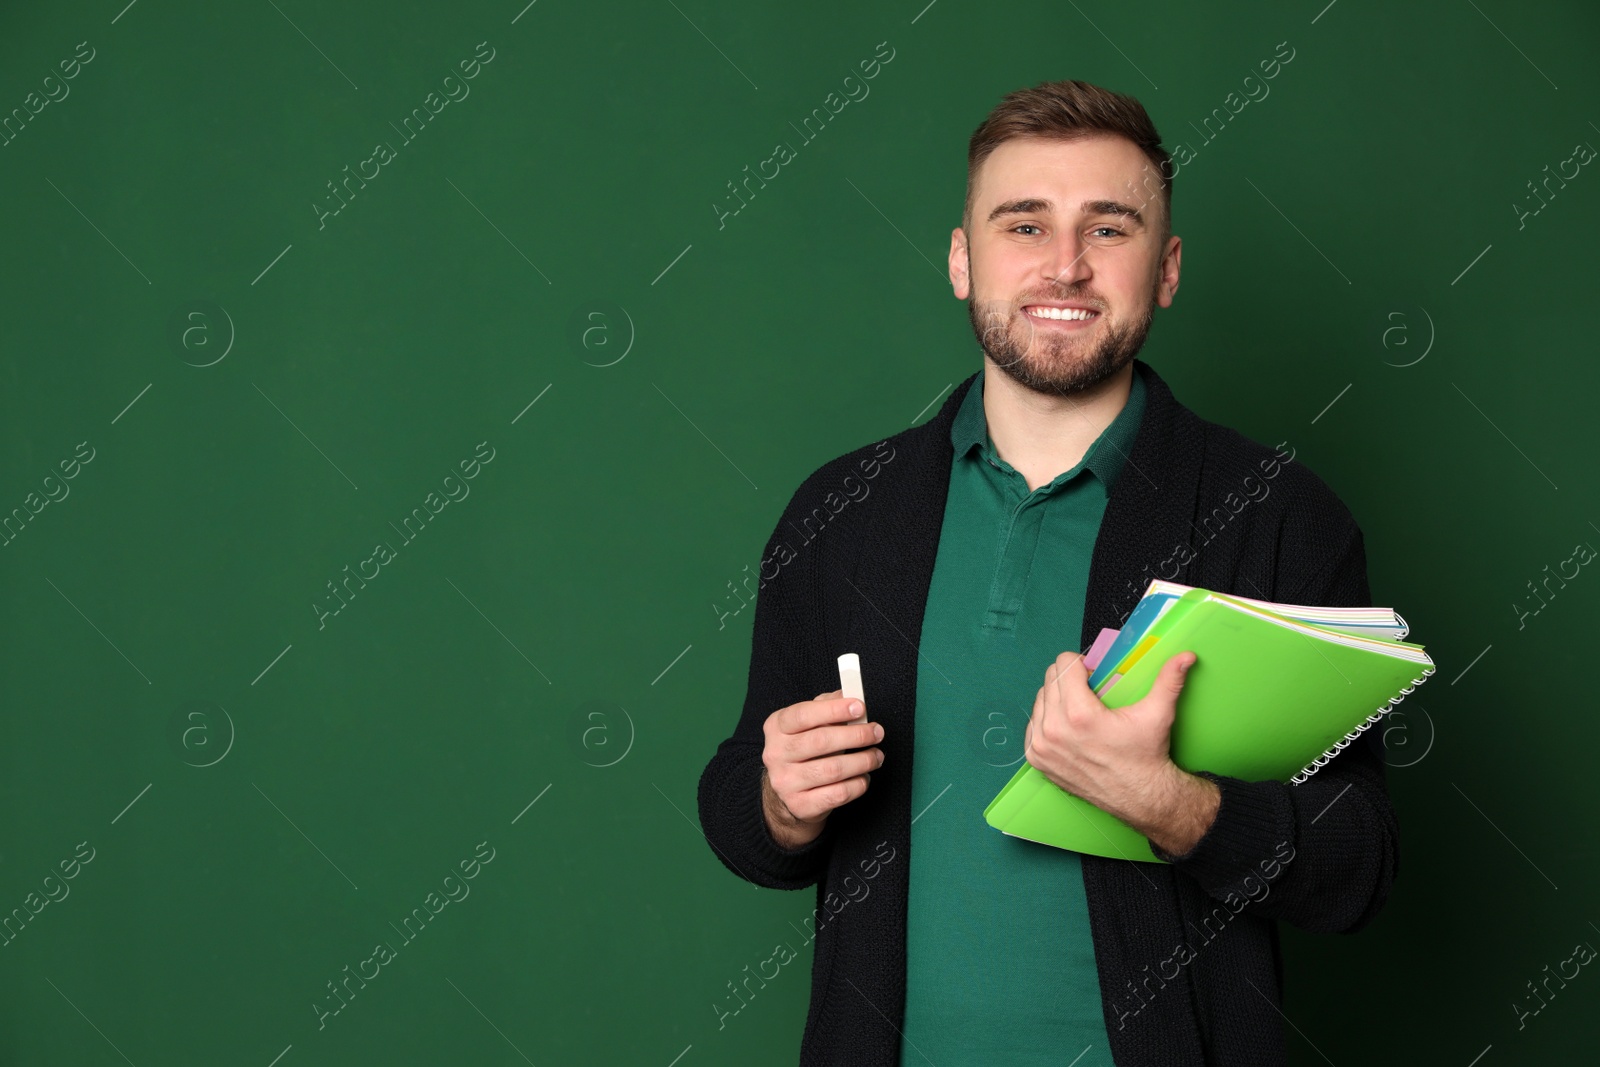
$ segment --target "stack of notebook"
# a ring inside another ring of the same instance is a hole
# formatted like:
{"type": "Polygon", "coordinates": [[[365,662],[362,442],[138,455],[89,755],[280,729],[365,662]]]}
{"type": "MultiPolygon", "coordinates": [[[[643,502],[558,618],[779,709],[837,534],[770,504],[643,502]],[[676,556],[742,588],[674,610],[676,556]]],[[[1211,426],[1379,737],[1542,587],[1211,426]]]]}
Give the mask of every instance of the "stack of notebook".
{"type": "MultiPolygon", "coordinates": [[[[1410,629],[1398,614],[1387,608],[1337,608],[1271,603],[1155,580],[1119,631],[1104,629],[1085,657],[1090,687],[1107,707],[1119,709],[1147,695],[1163,663],[1182,650],[1198,656],[1185,681],[1171,733],[1169,755],[1179,768],[1257,781],[1303,782],[1382,717],[1435,671],[1422,645],[1403,641],[1410,629]]],[[[1159,863],[1146,838],[1120,820],[1058,787],[1026,762],[983,812],[988,823],[1006,834],[1083,853],[1159,863]]]]}

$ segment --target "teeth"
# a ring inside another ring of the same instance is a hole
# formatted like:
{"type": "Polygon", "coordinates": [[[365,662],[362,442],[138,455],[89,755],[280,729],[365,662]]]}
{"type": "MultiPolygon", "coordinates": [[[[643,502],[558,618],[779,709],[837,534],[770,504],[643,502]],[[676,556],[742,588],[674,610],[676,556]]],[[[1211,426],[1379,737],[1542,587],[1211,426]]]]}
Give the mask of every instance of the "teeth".
{"type": "Polygon", "coordinates": [[[1033,306],[1026,309],[1029,314],[1037,317],[1060,320],[1086,320],[1093,317],[1097,313],[1076,309],[1064,309],[1042,306],[1033,306]]]}

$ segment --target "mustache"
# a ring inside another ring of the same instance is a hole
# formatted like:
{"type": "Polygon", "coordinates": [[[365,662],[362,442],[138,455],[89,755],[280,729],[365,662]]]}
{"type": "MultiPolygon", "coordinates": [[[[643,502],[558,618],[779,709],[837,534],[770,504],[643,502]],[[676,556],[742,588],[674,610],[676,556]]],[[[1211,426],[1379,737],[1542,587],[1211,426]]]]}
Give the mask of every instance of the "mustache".
{"type": "Polygon", "coordinates": [[[1105,310],[1104,302],[1089,297],[1086,293],[1074,292],[1047,292],[1026,295],[1017,303],[1018,311],[1026,304],[1044,302],[1054,302],[1082,304],[1102,314],[1105,310]]]}

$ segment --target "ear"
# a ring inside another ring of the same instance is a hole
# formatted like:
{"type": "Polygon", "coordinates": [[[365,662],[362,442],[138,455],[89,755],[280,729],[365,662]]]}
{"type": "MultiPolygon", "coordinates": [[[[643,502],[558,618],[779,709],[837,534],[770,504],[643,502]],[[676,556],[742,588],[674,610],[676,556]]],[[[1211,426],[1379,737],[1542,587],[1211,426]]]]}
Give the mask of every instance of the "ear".
{"type": "Polygon", "coordinates": [[[958,227],[952,230],[950,250],[948,260],[949,279],[956,299],[964,300],[970,296],[970,260],[965,231],[958,227]]]}
{"type": "Polygon", "coordinates": [[[1164,308],[1172,306],[1178,287],[1181,262],[1181,238],[1173,234],[1169,239],[1159,268],[1156,298],[1156,304],[1164,308]]]}

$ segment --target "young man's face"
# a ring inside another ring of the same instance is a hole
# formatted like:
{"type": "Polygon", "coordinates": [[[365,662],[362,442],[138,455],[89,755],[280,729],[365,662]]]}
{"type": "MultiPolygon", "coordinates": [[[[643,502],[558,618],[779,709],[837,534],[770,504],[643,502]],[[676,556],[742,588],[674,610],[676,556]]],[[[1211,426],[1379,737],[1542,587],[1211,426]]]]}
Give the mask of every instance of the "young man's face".
{"type": "Polygon", "coordinates": [[[1170,307],[1178,282],[1181,239],[1172,236],[1161,246],[1163,214],[1159,172],[1131,141],[1118,136],[1098,135],[1071,142],[1030,137],[1005,141],[980,165],[968,227],[953,230],[948,269],[956,298],[969,300],[969,316],[981,346],[996,368],[1027,388],[1049,395],[1069,396],[1094,386],[1124,368],[1141,348],[1153,318],[1154,306],[1170,307]],[[1055,310],[1066,304],[1089,310],[1088,319],[1048,317],[1068,313],[1055,310]]]}

